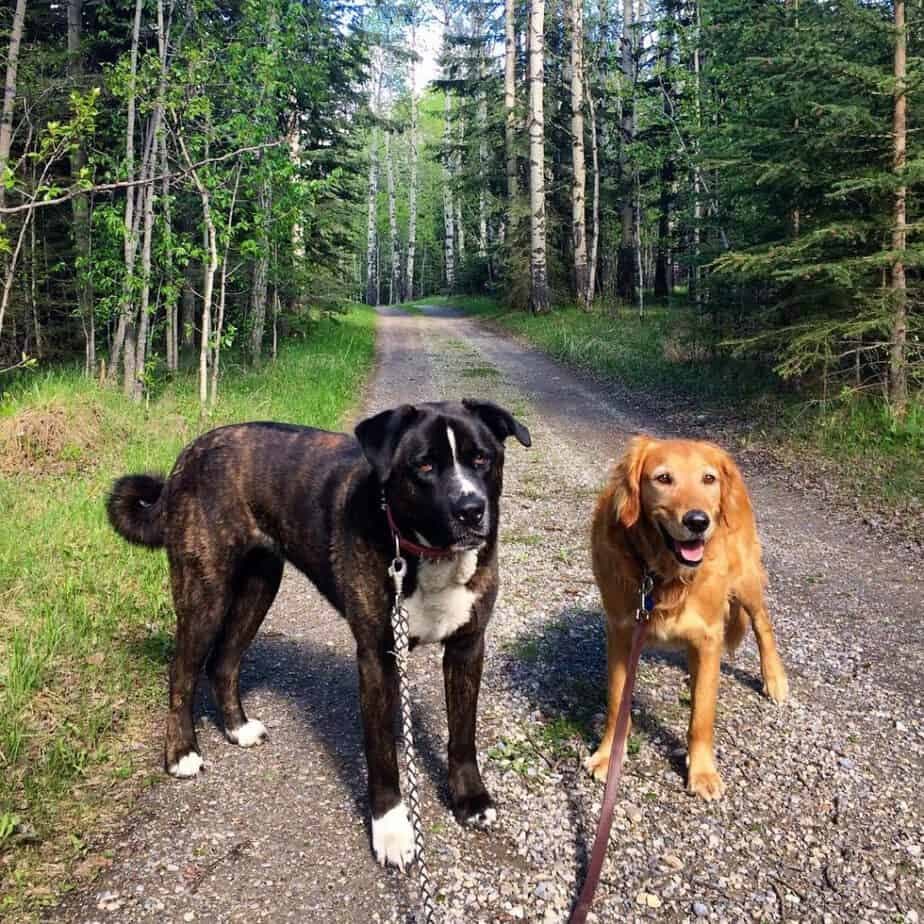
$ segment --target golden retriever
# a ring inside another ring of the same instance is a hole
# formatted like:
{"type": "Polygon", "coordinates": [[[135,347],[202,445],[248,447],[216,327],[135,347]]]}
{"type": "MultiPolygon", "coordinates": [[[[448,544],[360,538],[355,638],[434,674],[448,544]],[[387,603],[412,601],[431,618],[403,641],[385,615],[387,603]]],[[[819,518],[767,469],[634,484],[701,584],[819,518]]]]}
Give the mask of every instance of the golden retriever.
{"type": "Polygon", "coordinates": [[[687,647],[692,703],[688,735],[688,790],[706,799],[719,799],[725,788],[714,761],[713,732],[723,644],[732,652],[741,641],[750,621],[757,639],[765,693],[778,704],[788,697],[788,682],[776,645],[763,594],[766,578],[751,503],[740,472],[730,456],[714,444],[684,440],[659,440],[643,435],[633,439],[598,499],[592,530],[592,561],[607,617],[608,713],[605,733],[598,749],[584,764],[598,780],[605,780],[618,709],[623,690],[642,578],[646,572],[654,577],[650,640],[687,647]]]}

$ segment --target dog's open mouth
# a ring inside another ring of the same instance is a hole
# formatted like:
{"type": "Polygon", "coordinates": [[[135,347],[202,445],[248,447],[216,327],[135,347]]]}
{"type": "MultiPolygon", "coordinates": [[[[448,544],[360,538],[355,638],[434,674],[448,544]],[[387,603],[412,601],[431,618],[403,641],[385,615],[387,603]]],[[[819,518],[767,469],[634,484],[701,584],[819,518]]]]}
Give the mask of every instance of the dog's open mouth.
{"type": "Polygon", "coordinates": [[[689,567],[695,567],[700,564],[704,556],[705,540],[701,537],[688,540],[679,540],[672,537],[663,526],[660,526],[661,532],[666,544],[680,563],[689,567]]]}

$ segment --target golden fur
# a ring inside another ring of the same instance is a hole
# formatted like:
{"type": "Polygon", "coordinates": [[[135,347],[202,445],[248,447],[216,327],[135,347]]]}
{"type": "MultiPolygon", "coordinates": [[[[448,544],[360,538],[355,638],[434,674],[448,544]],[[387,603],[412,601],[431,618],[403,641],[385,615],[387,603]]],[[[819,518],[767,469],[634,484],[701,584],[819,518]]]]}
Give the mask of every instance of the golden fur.
{"type": "Polygon", "coordinates": [[[688,789],[706,799],[720,798],[725,788],[714,762],[713,733],[722,647],[734,650],[751,623],[757,639],[765,694],[778,703],[788,697],[788,684],[764,602],[765,576],[751,503],[739,469],[728,454],[711,443],[680,440],[658,440],[643,435],[633,439],[598,499],[592,530],[592,564],[607,616],[608,686],[609,704],[606,730],[599,748],[585,763],[596,779],[605,780],[618,707],[624,685],[643,563],[657,575],[649,639],[688,648],[692,702],[688,736],[688,789]],[[684,515],[693,510],[707,514],[710,526],[698,536],[683,524],[684,515]],[[697,566],[680,559],[686,554],[703,556],[697,566]],[[684,554],[681,545],[699,550],[684,554]]]}

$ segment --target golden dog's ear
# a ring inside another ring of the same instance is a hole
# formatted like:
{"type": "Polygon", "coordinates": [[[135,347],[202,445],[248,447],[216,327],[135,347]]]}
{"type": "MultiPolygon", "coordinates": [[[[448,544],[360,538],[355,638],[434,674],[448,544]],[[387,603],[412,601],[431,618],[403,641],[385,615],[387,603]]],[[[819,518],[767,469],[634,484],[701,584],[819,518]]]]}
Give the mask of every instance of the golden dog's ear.
{"type": "Polygon", "coordinates": [[[641,435],[633,438],[615,470],[615,479],[617,483],[617,489],[614,495],[617,518],[624,528],[631,528],[638,521],[641,511],[640,489],[642,473],[646,454],[653,441],[649,436],[641,435]]]}
{"type": "Polygon", "coordinates": [[[721,474],[721,517],[727,527],[734,527],[750,509],[750,502],[741,472],[737,465],[728,453],[718,449],[718,464],[721,474]]]}

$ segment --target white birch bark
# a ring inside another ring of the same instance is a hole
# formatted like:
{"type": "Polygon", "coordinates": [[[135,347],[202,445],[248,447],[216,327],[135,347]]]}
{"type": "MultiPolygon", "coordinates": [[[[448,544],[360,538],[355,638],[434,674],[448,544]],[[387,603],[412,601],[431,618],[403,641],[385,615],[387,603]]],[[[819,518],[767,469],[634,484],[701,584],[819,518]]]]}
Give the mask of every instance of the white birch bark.
{"type": "Polygon", "coordinates": [[[390,267],[389,286],[389,304],[394,304],[399,293],[400,277],[400,259],[398,243],[398,234],[396,214],[395,185],[391,130],[385,132],[385,151],[388,206],[390,267]]]}
{"type": "Polygon", "coordinates": [[[908,397],[906,349],[908,317],[906,276],[903,253],[907,243],[906,210],[907,190],[903,175],[906,163],[907,133],[907,41],[904,0],[894,0],[895,47],[894,54],[893,159],[893,169],[899,179],[894,198],[894,220],[892,232],[892,249],[896,256],[891,269],[892,304],[893,308],[890,337],[889,400],[892,412],[900,421],[907,415],[908,397]]]}
{"type": "Polygon", "coordinates": [[[377,122],[381,80],[381,49],[375,47],[372,51],[372,88],[370,98],[370,109],[373,121],[370,145],[370,156],[367,203],[367,223],[366,300],[368,304],[374,305],[378,302],[377,268],[378,241],[377,236],[378,159],[379,133],[377,122]]]}
{"type": "Polygon", "coordinates": [[[545,313],[551,308],[547,277],[545,188],[543,83],[544,77],[544,0],[529,0],[529,44],[528,59],[530,106],[529,121],[530,177],[530,271],[531,279],[529,305],[533,313],[545,313]]]}
{"type": "Polygon", "coordinates": [[[515,0],[505,0],[505,60],[504,83],[505,134],[506,173],[508,202],[508,222],[512,224],[512,211],[517,194],[517,166],[515,144],[516,114],[516,43],[515,20],[515,0]]]}
{"type": "Polygon", "coordinates": [[[447,89],[444,93],[444,121],[443,138],[445,153],[443,192],[444,229],[445,252],[445,269],[446,283],[450,293],[455,289],[455,259],[454,230],[455,218],[452,185],[452,162],[453,156],[450,152],[452,139],[451,126],[451,115],[452,105],[450,93],[447,89]]]}
{"type": "Polygon", "coordinates": [[[409,214],[405,296],[406,300],[414,300],[414,279],[416,244],[417,204],[418,160],[418,101],[416,91],[416,24],[411,22],[411,50],[412,54],[410,64],[411,117],[409,158],[410,164],[408,203],[409,214]]]}
{"type": "Polygon", "coordinates": [[[587,106],[590,124],[591,156],[593,175],[592,222],[590,240],[590,252],[588,264],[587,295],[585,301],[586,307],[590,307],[595,297],[598,256],[599,226],[600,176],[598,154],[598,142],[595,106],[591,89],[588,85],[586,89],[587,106]]]}
{"type": "Polygon", "coordinates": [[[583,0],[570,0],[571,49],[571,101],[572,113],[571,120],[573,173],[572,180],[572,236],[575,289],[579,303],[586,307],[589,302],[586,227],[586,177],[583,110],[584,102],[583,73],[583,0]]]}
{"type": "Polygon", "coordinates": [[[14,12],[7,57],[2,113],[0,117],[0,209],[6,205],[6,188],[4,177],[8,164],[12,141],[13,116],[17,86],[17,78],[19,54],[24,27],[26,11],[26,0],[17,0],[14,12]]]}

